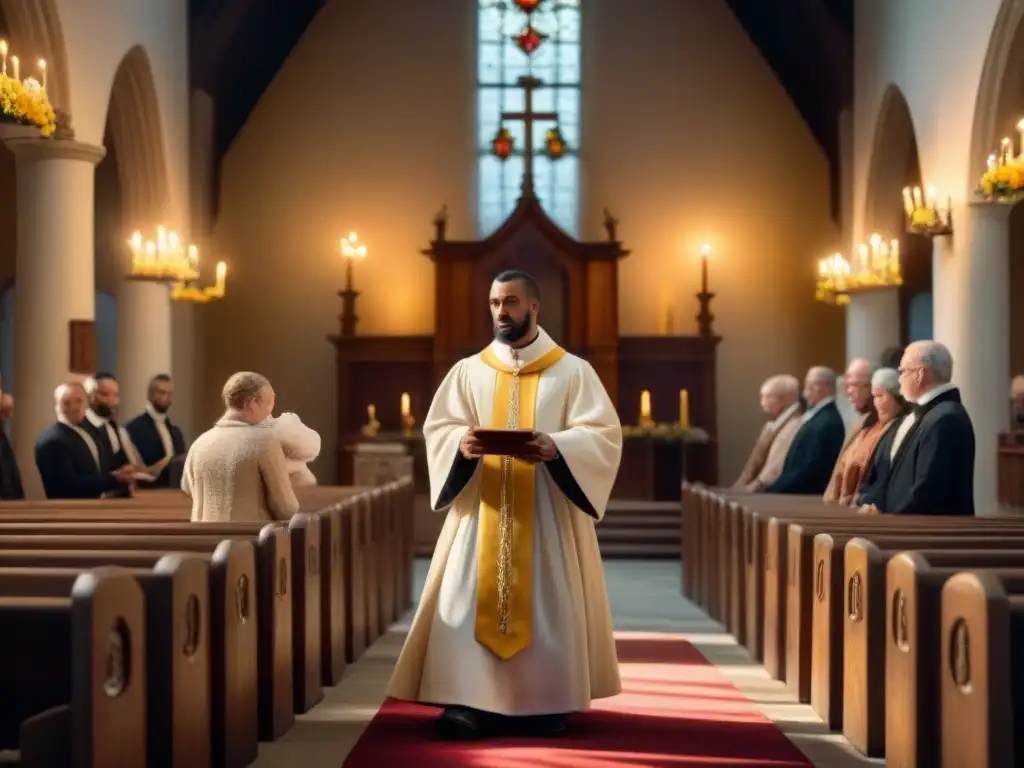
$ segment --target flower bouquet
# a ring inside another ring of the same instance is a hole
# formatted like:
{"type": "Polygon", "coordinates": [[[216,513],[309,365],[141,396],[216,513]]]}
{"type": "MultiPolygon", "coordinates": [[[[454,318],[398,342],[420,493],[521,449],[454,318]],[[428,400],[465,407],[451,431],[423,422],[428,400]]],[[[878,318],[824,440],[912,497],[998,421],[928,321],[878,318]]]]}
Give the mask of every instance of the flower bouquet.
{"type": "Polygon", "coordinates": [[[679,442],[695,444],[707,443],[709,439],[708,433],[701,428],[684,426],[677,422],[655,424],[651,426],[638,426],[626,425],[622,426],[623,437],[627,439],[643,438],[671,442],[679,442]]]}
{"type": "Polygon", "coordinates": [[[27,78],[23,81],[0,72],[0,138],[29,137],[36,135],[47,137],[52,136],[56,128],[55,114],[47,96],[45,88],[34,78],[27,78]]]}
{"type": "Polygon", "coordinates": [[[988,168],[980,180],[976,195],[986,202],[999,203],[1014,203],[1024,197],[1024,155],[1014,156],[1012,148],[1005,145],[1008,140],[1004,140],[1004,144],[998,156],[993,155],[988,158],[988,168]]]}

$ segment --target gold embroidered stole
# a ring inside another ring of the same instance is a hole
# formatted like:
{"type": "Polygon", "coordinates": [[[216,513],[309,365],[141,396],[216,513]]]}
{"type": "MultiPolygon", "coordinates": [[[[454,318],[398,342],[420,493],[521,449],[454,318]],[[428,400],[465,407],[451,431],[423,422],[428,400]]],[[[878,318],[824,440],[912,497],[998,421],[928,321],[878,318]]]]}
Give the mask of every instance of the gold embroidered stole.
{"type": "MultiPolygon", "coordinates": [[[[535,495],[535,465],[524,460],[488,454],[482,462],[480,517],[478,540],[478,577],[475,634],[476,639],[501,659],[508,659],[532,643],[533,526],[535,495]]],[[[489,347],[481,353],[482,362],[497,370],[490,427],[496,429],[534,429],[538,383],[542,372],[562,359],[566,350],[557,346],[540,358],[519,368],[512,368],[501,362],[489,347]]]]}

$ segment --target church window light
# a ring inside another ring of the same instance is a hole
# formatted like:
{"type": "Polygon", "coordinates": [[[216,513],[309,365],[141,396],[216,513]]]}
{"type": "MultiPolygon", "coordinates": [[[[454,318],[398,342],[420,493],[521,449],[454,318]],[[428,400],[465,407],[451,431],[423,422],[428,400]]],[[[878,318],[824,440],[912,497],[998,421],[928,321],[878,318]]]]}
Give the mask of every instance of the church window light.
{"type": "Polygon", "coordinates": [[[537,120],[533,127],[533,166],[535,194],[553,220],[574,237],[579,235],[579,150],[581,99],[581,53],[580,0],[478,0],[478,82],[477,105],[478,190],[477,211],[481,236],[495,231],[513,210],[520,195],[524,169],[525,125],[519,120],[503,123],[502,114],[524,111],[525,95],[518,82],[524,75],[538,78],[544,84],[533,93],[533,112],[556,112],[559,120],[537,120]],[[512,149],[505,160],[495,154],[495,138],[503,126],[510,130],[512,149]],[[523,40],[532,41],[531,28],[544,37],[531,54],[524,52],[523,40]]]}

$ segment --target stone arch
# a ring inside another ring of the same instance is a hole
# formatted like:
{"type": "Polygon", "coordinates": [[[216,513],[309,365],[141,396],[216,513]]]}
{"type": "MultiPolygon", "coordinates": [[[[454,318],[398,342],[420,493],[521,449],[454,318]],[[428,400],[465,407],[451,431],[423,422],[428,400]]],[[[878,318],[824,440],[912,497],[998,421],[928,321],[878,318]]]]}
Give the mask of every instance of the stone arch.
{"type": "Polygon", "coordinates": [[[126,53],[115,73],[107,115],[107,125],[117,158],[124,224],[126,229],[150,229],[169,215],[169,193],[165,151],[157,92],[148,55],[142,46],[136,45],[126,53]]]}
{"type": "Polygon", "coordinates": [[[879,229],[884,229],[893,232],[902,228],[900,192],[906,185],[919,185],[922,180],[917,148],[916,134],[909,106],[901,90],[894,84],[890,84],[883,96],[874,132],[865,201],[864,220],[865,233],[879,229]]]}
{"type": "Polygon", "coordinates": [[[980,79],[972,129],[969,164],[971,175],[969,182],[971,186],[985,171],[987,157],[998,149],[1000,140],[1007,135],[1016,138],[1013,134],[1015,124],[1021,115],[1021,98],[1024,90],[1024,0],[1003,0],[995,20],[980,79]]]}
{"type": "Polygon", "coordinates": [[[8,27],[5,31],[9,34],[12,50],[28,62],[43,58],[47,61],[48,95],[55,108],[66,112],[70,106],[70,88],[68,59],[56,0],[0,0],[0,9],[8,27]]]}

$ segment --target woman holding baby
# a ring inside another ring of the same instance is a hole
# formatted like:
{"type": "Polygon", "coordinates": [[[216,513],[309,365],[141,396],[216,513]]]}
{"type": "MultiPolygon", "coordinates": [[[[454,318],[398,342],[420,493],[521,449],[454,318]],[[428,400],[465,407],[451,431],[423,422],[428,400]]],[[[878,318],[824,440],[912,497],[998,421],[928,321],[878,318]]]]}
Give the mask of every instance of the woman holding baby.
{"type": "Polygon", "coordinates": [[[315,484],[316,480],[304,464],[319,454],[320,439],[316,432],[304,426],[295,414],[283,414],[279,420],[272,416],[275,400],[275,393],[268,379],[258,373],[242,372],[230,376],[223,389],[224,415],[191,445],[185,460],[181,489],[193,500],[192,517],[193,522],[263,521],[288,519],[300,509],[293,486],[315,484]]]}

